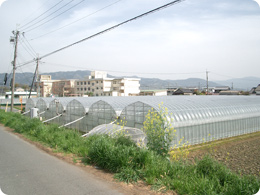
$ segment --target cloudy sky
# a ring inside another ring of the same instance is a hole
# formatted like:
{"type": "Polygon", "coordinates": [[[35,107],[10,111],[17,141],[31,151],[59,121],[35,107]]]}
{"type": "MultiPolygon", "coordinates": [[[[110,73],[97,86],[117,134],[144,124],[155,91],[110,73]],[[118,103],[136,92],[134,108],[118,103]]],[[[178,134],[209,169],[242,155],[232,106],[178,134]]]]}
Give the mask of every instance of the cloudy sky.
{"type": "MultiPolygon", "coordinates": [[[[254,0],[186,0],[167,8],[123,25],[117,28],[42,59],[40,66],[40,73],[59,71],[84,70],[101,70],[113,75],[137,76],[167,79],[205,78],[206,69],[209,73],[210,80],[223,80],[251,76],[260,77],[260,7],[254,0]]],[[[11,63],[13,59],[14,45],[9,40],[13,30],[20,30],[18,50],[18,66],[35,58],[38,53],[40,57],[71,44],[150,10],[171,2],[167,0],[57,0],[8,0],[3,2],[0,8],[0,73],[10,73],[12,69],[11,63]]],[[[34,72],[35,62],[18,68],[16,72],[34,72]]]]}

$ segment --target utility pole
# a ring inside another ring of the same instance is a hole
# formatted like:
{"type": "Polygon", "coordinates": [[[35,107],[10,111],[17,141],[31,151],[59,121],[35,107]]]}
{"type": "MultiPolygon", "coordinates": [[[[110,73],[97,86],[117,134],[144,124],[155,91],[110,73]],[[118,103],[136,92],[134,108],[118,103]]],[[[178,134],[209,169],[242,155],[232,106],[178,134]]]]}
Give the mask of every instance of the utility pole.
{"type": "Polygon", "coordinates": [[[36,63],[36,78],[37,90],[36,88],[37,92],[37,97],[40,97],[39,84],[39,59],[37,56],[36,63]]]}
{"type": "MultiPolygon", "coordinates": [[[[31,96],[31,94],[33,86],[35,79],[35,78],[37,74],[39,63],[39,59],[37,56],[36,63],[36,67],[32,82],[31,84],[29,96],[28,98],[32,97],[31,96]]],[[[38,90],[37,92],[37,97],[38,95],[38,90]]]]}
{"type": "Polygon", "coordinates": [[[19,31],[15,30],[17,31],[13,31],[13,33],[15,36],[14,42],[15,46],[14,55],[14,59],[12,63],[13,63],[13,72],[12,87],[11,102],[11,113],[13,110],[14,100],[14,96],[15,80],[15,75],[16,65],[17,51],[18,39],[19,35],[19,31]]]}
{"type": "Polygon", "coordinates": [[[209,73],[206,69],[206,82],[207,90],[206,95],[208,95],[209,91],[208,78],[208,73],[209,73]]]}

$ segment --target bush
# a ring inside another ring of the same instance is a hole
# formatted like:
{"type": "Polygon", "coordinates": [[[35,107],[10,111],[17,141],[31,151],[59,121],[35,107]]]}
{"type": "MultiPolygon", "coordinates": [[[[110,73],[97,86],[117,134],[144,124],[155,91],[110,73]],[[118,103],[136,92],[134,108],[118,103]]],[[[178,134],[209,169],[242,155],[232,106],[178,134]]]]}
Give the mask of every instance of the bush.
{"type": "Polygon", "coordinates": [[[153,108],[149,110],[145,120],[143,129],[146,134],[147,138],[147,145],[148,149],[152,150],[159,154],[163,156],[168,156],[169,154],[170,147],[171,143],[173,140],[175,135],[175,131],[171,124],[172,121],[168,115],[169,114],[167,108],[163,107],[162,103],[159,106],[159,112],[153,110],[153,108]]]}

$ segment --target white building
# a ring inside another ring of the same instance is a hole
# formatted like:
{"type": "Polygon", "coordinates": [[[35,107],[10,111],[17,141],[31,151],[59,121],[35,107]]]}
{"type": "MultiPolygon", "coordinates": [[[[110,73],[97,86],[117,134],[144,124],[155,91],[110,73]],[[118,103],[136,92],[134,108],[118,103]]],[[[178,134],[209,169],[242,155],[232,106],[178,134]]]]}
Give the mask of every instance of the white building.
{"type": "Polygon", "coordinates": [[[107,78],[107,74],[106,72],[98,71],[92,71],[91,74],[88,79],[80,80],[76,82],[75,89],[76,94],[80,96],[88,95],[99,96],[129,96],[138,95],[140,91],[140,79],[134,78],[107,78]]]}
{"type": "Polygon", "coordinates": [[[141,96],[167,96],[167,90],[141,90],[140,95],[141,96]]]}
{"type": "MultiPolygon", "coordinates": [[[[14,94],[14,98],[20,98],[27,99],[29,96],[30,92],[28,91],[15,91],[14,94]]],[[[11,90],[10,92],[6,92],[5,99],[11,99],[12,94],[11,90]]],[[[35,92],[31,92],[31,96],[29,97],[34,98],[38,97],[37,96],[37,93],[35,92]]]]}

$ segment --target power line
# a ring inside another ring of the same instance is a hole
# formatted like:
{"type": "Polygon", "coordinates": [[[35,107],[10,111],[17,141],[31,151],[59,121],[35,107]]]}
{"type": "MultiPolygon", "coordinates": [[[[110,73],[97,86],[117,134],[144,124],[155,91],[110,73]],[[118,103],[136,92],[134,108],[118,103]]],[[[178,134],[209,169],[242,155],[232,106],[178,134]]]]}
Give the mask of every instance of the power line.
{"type": "Polygon", "coordinates": [[[34,19],[22,26],[20,27],[22,28],[33,22],[42,16],[46,13],[53,9],[54,8],[63,1],[65,0],[62,0],[60,1],[54,5],[46,11],[34,19]]]}
{"type": "Polygon", "coordinates": [[[171,6],[177,3],[184,1],[185,0],[176,0],[161,6],[149,11],[135,17],[118,24],[106,29],[95,34],[78,41],[64,47],[54,51],[50,53],[40,57],[40,59],[45,58],[56,53],[68,48],[75,45],[90,39],[95,37],[112,30],[122,25],[132,21],[143,17],[153,13],[161,10],[171,6]]]}
{"type": "Polygon", "coordinates": [[[18,64],[16,67],[18,68],[29,64],[35,62],[36,59],[32,59],[32,60],[18,64]]]}
{"type": "MultiPolygon", "coordinates": [[[[212,74],[220,76],[225,77],[232,79],[241,79],[239,78],[230,76],[217,73],[213,72],[211,72],[212,74]]],[[[244,79],[250,81],[254,81],[256,80],[248,79],[244,79]]]]}
{"type": "MultiPolygon", "coordinates": [[[[57,15],[51,18],[43,23],[40,24],[26,31],[29,32],[35,29],[40,27],[56,18],[63,14],[72,9],[78,5],[85,1],[86,0],[81,0],[81,1],[71,7],[57,15]]],[[[68,3],[68,4],[74,1],[75,0],[73,0],[68,3]]],[[[64,6],[63,6],[64,8],[67,4],[64,6]]],[[[44,19],[46,19],[45,17],[44,19]]],[[[40,21],[42,21],[41,19],[40,21]]]]}
{"type": "MultiPolygon", "coordinates": [[[[50,1],[51,0],[47,0],[46,2],[41,5],[41,6],[36,9],[29,15],[23,19],[20,23],[21,23],[29,19],[34,13],[38,12],[38,10],[40,10],[46,3],[50,1]]],[[[28,21],[28,23],[29,23],[29,22],[28,21]]],[[[25,26],[25,25],[24,24],[24,26],[25,26]]]]}
{"type": "Polygon", "coordinates": [[[119,0],[117,1],[112,3],[94,12],[83,17],[68,24],[56,29],[44,34],[38,36],[30,40],[34,40],[47,35],[62,29],[71,25],[82,20],[95,14],[115,4],[123,0],[119,0]]]}
{"type": "Polygon", "coordinates": [[[30,50],[26,44],[23,43],[25,42],[20,42],[20,45],[24,48],[25,52],[26,50],[27,52],[30,56],[34,58],[35,57],[34,52],[33,54],[31,50],[30,52],[30,50]]]}
{"type": "MultiPolygon", "coordinates": [[[[180,73],[172,72],[166,72],[168,73],[164,72],[160,73],[160,72],[153,73],[145,72],[125,72],[121,71],[107,70],[103,70],[103,71],[115,73],[133,74],[146,75],[159,75],[157,74],[164,75],[180,75],[197,74],[205,74],[205,72],[184,72],[180,73]]],[[[56,66],[69,67],[73,68],[77,68],[87,70],[91,70],[90,68],[86,68],[85,66],[85,68],[77,66],[73,66],[62,64],[60,64],[48,62],[45,61],[45,64],[50,64],[56,66]]]]}
{"type": "Polygon", "coordinates": [[[29,42],[24,35],[24,34],[23,32],[23,37],[30,49],[36,56],[37,54],[37,53],[33,48],[29,42]]]}

